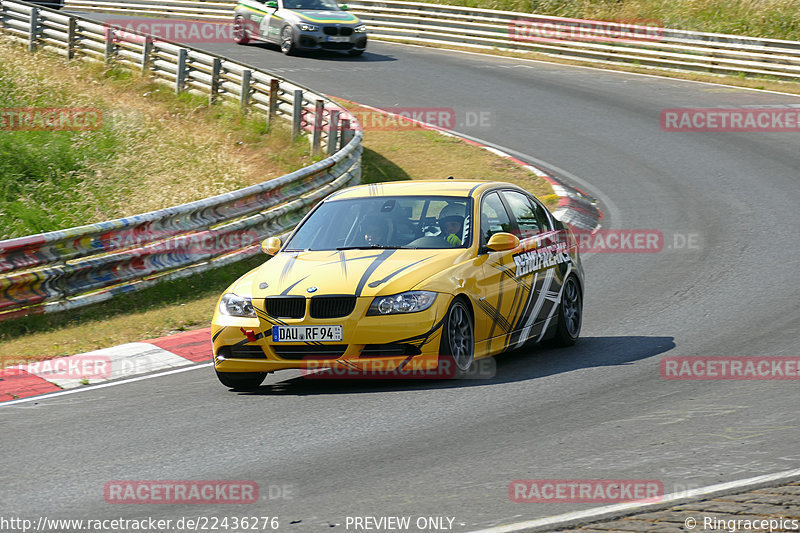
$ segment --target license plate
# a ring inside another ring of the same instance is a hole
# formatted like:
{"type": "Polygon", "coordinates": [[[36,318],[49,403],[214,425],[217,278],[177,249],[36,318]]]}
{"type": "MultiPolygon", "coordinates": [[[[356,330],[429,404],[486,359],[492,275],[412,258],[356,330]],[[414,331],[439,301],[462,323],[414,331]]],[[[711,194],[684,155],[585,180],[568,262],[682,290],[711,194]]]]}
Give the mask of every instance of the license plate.
{"type": "Polygon", "coordinates": [[[327,39],[328,42],[347,42],[349,41],[349,37],[345,36],[328,36],[327,39]]]}
{"type": "Polygon", "coordinates": [[[273,342],[307,342],[342,341],[342,325],[336,325],[334,326],[272,326],[272,332],[273,342]]]}

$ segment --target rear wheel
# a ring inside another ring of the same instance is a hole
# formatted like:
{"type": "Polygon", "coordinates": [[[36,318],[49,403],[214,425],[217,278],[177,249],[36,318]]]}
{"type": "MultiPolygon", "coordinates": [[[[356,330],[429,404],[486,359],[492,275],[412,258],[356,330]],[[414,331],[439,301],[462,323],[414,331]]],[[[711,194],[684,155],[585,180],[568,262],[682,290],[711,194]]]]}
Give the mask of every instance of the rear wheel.
{"type": "Polygon", "coordinates": [[[473,365],[475,341],[473,320],[467,304],[461,299],[457,298],[451,304],[447,312],[442,329],[442,337],[440,345],[439,370],[443,377],[455,377],[466,374],[473,365]]]}
{"type": "Polygon", "coordinates": [[[284,26],[281,31],[281,42],[280,47],[282,52],[287,56],[292,55],[296,52],[297,49],[294,43],[294,39],[292,30],[290,26],[284,26]]]}
{"type": "Polygon", "coordinates": [[[238,44],[247,44],[250,40],[246,30],[245,19],[241,16],[236,16],[233,25],[233,33],[234,41],[238,44]]]}
{"type": "Polygon", "coordinates": [[[246,391],[255,389],[259,387],[266,377],[268,373],[257,373],[253,372],[243,373],[238,373],[222,372],[216,371],[217,378],[225,386],[238,391],[246,391]]]}
{"type": "Polygon", "coordinates": [[[566,281],[562,290],[562,295],[558,313],[558,320],[556,327],[555,335],[546,344],[555,347],[562,347],[571,346],[575,344],[579,336],[582,322],[582,297],[579,285],[574,276],[570,276],[566,281]]]}

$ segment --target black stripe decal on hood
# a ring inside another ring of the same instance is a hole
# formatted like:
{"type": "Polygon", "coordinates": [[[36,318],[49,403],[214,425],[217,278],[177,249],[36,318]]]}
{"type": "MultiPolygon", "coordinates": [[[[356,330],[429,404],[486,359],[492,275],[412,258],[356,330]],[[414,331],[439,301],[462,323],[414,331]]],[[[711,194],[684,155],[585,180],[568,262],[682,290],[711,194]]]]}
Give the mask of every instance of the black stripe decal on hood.
{"type": "Polygon", "coordinates": [[[346,258],[346,255],[344,251],[339,251],[332,254],[338,257],[336,261],[332,261],[323,264],[323,266],[342,263],[343,270],[346,275],[346,262],[362,260],[369,259],[374,259],[380,257],[380,255],[359,256],[355,257],[346,258]]]}
{"type": "Polygon", "coordinates": [[[430,259],[430,257],[427,257],[405,266],[388,275],[384,279],[374,281],[368,284],[369,288],[374,288],[384,283],[385,283],[398,274],[426,260],[430,259]]]}
{"type": "Polygon", "coordinates": [[[289,291],[292,289],[301,282],[308,278],[310,276],[305,276],[289,286],[280,294],[283,295],[288,295],[289,291]]]}
{"type": "Polygon", "coordinates": [[[380,253],[367,268],[359,281],[354,296],[359,297],[370,276],[380,265],[394,253],[394,250],[387,250],[380,253]]]}
{"type": "Polygon", "coordinates": [[[299,252],[289,252],[289,256],[286,260],[286,262],[283,268],[279,279],[282,284],[283,282],[290,272],[294,265],[298,256],[299,252]]]}

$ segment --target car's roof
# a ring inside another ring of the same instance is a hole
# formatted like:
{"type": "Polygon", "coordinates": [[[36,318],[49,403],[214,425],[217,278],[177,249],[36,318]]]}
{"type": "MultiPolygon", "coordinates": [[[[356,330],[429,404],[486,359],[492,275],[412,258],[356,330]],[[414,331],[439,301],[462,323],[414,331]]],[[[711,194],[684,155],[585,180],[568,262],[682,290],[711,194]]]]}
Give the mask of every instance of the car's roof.
{"type": "Polygon", "coordinates": [[[475,196],[484,190],[498,186],[517,187],[509,183],[491,181],[447,179],[441,180],[415,180],[387,182],[354,186],[334,193],[328,198],[342,199],[359,198],[375,196],[455,196],[462,197],[475,196]]]}

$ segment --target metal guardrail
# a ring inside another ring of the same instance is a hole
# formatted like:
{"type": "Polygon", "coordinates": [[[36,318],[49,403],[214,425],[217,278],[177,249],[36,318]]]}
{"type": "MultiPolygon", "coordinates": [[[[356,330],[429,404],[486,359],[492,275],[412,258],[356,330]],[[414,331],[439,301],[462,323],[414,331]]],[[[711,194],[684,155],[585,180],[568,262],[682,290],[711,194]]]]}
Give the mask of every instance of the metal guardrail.
{"type": "Polygon", "coordinates": [[[209,94],[210,103],[222,98],[236,99],[244,109],[262,111],[271,121],[277,116],[293,121],[295,135],[303,128],[311,133],[312,148],[326,147],[328,157],[308,167],[264,183],[179,206],[125,218],[31,236],[0,241],[0,320],[21,316],[74,308],[147,287],[161,280],[182,277],[234,262],[258,253],[261,238],[281,234],[295,226],[308,209],[331,192],[360,180],[363,133],[355,118],[326,97],[255,68],[182,45],[126,32],[123,41],[115,30],[79,17],[17,1],[0,0],[0,28],[5,36],[24,40],[31,51],[43,46],[69,57],[120,63],[142,68],[144,72],[175,86],[176,93],[187,90],[209,94]]]}
{"type": "MultiPolygon", "coordinates": [[[[689,31],[607,21],[589,21],[524,13],[391,0],[356,0],[347,2],[351,10],[368,25],[370,37],[428,44],[445,45],[479,49],[497,49],[538,52],[583,61],[626,64],[723,74],[768,76],[780,79],[796,81],[800,79],[800,42],[689,31]]],[[[156,3],[151,0],[67,0],[67,8],[118,13],[136,13],[171,17],[212,18],[230,19],[235,1],[167,0],[156,3]]]]}

